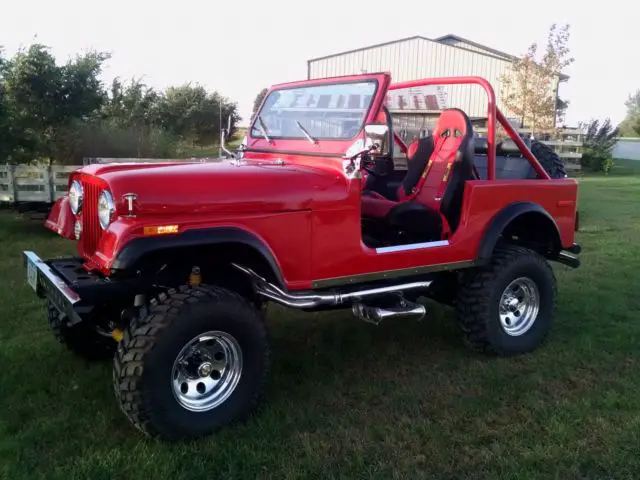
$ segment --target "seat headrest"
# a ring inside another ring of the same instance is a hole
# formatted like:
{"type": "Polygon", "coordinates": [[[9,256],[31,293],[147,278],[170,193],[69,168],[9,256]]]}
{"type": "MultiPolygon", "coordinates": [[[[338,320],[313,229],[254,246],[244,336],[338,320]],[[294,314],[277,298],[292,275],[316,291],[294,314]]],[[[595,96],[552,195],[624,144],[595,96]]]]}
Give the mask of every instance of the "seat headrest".
{"type": "Polygon", "coordinates": [[[445,137],[450,136],[455,138],[464,137],[470,138],[473,134],[473,131],[471,123],[466,113],[459,109],[451,108],[443,111],[438,118],[433,134],[434,137],[445,137]]]}

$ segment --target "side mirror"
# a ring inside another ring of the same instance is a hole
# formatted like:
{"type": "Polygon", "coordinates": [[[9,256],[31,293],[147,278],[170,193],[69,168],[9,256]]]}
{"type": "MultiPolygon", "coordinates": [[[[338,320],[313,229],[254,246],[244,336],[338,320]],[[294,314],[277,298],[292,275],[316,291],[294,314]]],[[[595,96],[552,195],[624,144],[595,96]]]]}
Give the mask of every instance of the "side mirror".
{"type": "Polygon", "coordinates": [[[370,153],[375,156],[382,156],[389,155],[390,151],[389,139],[390,135],[388,126],[385,124],[368,124],[364,126],[365,138],[365,146],[369,147],[376,144],[376,148],[370,153]]]}

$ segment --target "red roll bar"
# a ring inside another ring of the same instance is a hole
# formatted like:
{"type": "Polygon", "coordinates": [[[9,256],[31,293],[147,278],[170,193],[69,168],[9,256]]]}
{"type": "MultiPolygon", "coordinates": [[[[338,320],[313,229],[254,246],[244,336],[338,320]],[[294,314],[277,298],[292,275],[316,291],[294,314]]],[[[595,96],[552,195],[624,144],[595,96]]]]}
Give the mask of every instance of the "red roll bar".
{"type": "Polygon", "coordinates": [[[500,123],[511,139],[513,140],[541,178],[549,179],[550,177],[531,152],[517,133],[496,106],[496,101],[494,89],[486,79],[476,76],[461,76],[459,77],[446,77],[432,78],[402,82],[390,85],[388,90],[395,90],[432,85],[449,85],[472,84],[480,85],[485,91],[488,97],[487,118],[487,126],[488,132],[487,137],[488,150],[487,173],[487,179],[491,180],[495,179],[496,148],[495,138],[496,134],[496,120],[500,123]]]}

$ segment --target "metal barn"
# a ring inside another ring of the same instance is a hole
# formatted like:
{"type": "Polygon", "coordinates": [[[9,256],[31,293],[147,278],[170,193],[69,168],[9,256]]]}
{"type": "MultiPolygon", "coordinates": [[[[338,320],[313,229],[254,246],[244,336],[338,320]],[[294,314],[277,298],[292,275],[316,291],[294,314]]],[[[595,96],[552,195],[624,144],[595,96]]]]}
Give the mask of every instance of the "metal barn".
{"type": "MultiPolygon", "coordinates": [[[[507,117],[511,117],[514,124],[519,121],[501,106],[501,85],[500,77],[504,75],[516,57],[457,36],[452,34],[434,39],[416,36],[316,58],[308,60],[308,78],[311,79],[370,72],[390,71],[394,82],[399,82],[429,77],[474,75],[486,78],[493,85],[497,98],[497,103],[507,117]]],[[[461,108],[471,117],[486,117],[486,95],[480,86],[473,85],[443,86],[449,107],[461,108]]],[[[438,111],[423,107],[418,109],[409,105],[403,109],[391,108],[395,122],[401,128],[414,131],[426,127],[431,123],[429,119],[437,115],[438,111]]]]}

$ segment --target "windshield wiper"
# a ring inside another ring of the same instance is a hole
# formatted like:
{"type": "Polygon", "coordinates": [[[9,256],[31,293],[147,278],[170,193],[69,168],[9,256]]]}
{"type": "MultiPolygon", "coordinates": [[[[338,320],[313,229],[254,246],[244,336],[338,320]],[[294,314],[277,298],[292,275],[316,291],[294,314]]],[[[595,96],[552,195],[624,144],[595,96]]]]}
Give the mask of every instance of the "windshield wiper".
{"type": "Polygon", "coordinates": [[[266,126],[261,116],[257,117],[259,127],[263,136],[268,143],[271,144],[272,142],[269,136],[268,137],[266,126]]]}
{"type": "Polygon", "coordinates": [[[317,143],[317,140],[313,137],[310,134],[298,120],[296,120],[296,124],[308,140],[310,143],[315,144],[317,143]]]}

